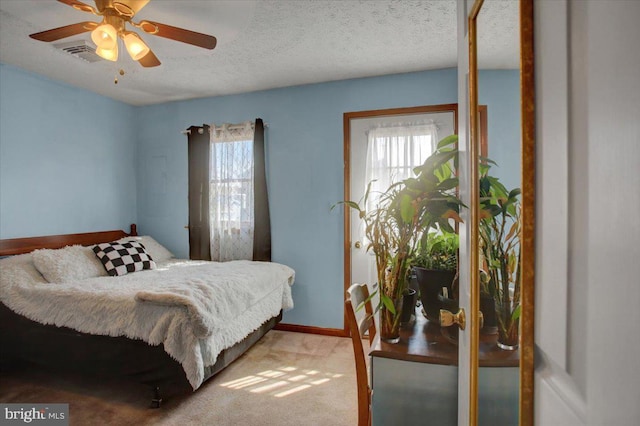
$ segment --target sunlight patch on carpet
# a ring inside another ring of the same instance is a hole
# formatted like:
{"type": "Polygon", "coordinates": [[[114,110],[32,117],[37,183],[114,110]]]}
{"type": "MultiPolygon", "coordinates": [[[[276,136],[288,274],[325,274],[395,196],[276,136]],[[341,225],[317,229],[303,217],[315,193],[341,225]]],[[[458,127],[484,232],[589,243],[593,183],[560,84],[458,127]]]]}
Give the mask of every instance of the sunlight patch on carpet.
{"type": "Polygon", "coordinates": [[[257,374],[260,374],[258,375],[268,377],[270,378],[274,378],[283,376],[287,373],[279,371],[268,370],[257,374]]]}
{"type": "Polygon", "coordinates": [[[262,378],[254,376],[248,376],[246,377],[229,382],[221,384],[220,386],[225,387],[232,389],[240,389],[244,387],[253,385],[269,380],[266,378],[262,378]]]}
{"type": "Polygon", "coordinates": [[[285,381],[277,381],[279,382],[272,383],[256,388],[251,389],[250,392],[255,393],[261,393],[265,392],[284,386],[289,385],[289,382],[285,381]]]}
{"type": "Polygon", "coordinates": [[[311,387],[311,385],[301,385],[283,392],[273,395],[278,398],[287,396],[299,391],[301,391],[311,387]]]}
{"type": "Polygon", "coordinates": [[[265,370],[261,372],[219,384],[220,387],[232,389],[242,389],[254,393],[260,393],[269,394],[274,397],[279,398],[285,397],[294,393],[327,383],[334,379],[342,378],[344,374],[305,369],[298,370],[298,368],[289,366],[283,366],[276,369],[265,370]]]}

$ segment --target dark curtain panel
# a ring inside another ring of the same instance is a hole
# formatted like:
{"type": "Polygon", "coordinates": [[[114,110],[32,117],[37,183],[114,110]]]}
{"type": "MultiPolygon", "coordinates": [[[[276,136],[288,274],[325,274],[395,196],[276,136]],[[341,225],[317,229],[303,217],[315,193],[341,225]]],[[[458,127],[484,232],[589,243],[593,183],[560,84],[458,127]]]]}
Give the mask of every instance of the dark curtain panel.
{"type": "Polygon", "coordinates": [[[253,255],[253,260],[260,261],[271,261],[271,242],[270,217],[266,179],[265,156],[264,131],[264,125],[262,120],[258,118],[255,123],[254,144],[253,148],[254,162],[254,230],[253,255]]]}
{"type": "Polygon", "coordinates": [[[188,136],[189,217],[189,235],[190,259],[197,260],[211,260],[210,243],[209,197],[209,171],[210,143],[209,126],[205,125],[202,127],[190,126],[188,136]]]}

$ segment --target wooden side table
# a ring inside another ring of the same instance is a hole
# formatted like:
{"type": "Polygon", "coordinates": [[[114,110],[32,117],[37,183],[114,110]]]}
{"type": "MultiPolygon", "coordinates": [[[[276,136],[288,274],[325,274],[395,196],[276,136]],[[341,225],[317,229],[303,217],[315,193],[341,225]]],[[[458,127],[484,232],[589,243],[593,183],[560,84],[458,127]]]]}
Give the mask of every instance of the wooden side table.
{"type": "MultiPolygon", "coordinates": [[[[458,347],[442,334],[439,325],[429,322],[417,309],[415,323],[401,330],[400,341],[395,344],[385,342],[376,337],[370,350],[373,394],[372,405],[373,425],[422,425],[426,424],[457,425],[458,347]]],[[[518,411],[519,351],[502,351],[496,344],[497,335],[481,335],[479,355],[479,425],[518,425],[518,411]]]]}

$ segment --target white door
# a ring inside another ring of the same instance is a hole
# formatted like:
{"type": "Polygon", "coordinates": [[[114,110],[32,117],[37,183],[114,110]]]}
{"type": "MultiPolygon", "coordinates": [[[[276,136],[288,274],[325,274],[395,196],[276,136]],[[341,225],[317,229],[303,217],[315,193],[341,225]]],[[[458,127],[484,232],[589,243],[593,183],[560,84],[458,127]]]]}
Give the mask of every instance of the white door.
{"type": "Polygon", "coordinates": [[[640,238],[640,119],[640,87],[638,82],[640,26],[640,1],[575,1],[535,2],[535,57],[538,160],[537,164],[536,259],[536,326],[535,420],[538,425],[640,425],[640,363],[637,358],[640,351],[640,284],[639,242],[640,238]]]}
{"type": "MultiPolygon", "coordinates": [[[[444,112],[406,113],[407,109],[398,109],[391,111],[387,110],[369,111],[360,112],[357,117],[349,118],[350,142],[350,188],[351,200],[358,202],[365,192],[368,181],[366,174],[366,161],[369,131],[374,128],[382,126],[388,127],[398,123],[428,123],[433,122],[437,127],[437,131],[440,139],[454,133],[455,114],[452,110],[444,112]]],[[[364,228],[356,210],[351,210],[351,249],[351,283],[367,283],[371,288],[377,282],[374,257],[371,253],[366,253],[366,240],[364,236],[364,228]]],[[[415,159],[419,164],[411,164],[407,163],[407,167],[417,166],[422,163],[419,159],[415,159]]],[[[374,306],[378,299],[373,299],[374,306]]]]}

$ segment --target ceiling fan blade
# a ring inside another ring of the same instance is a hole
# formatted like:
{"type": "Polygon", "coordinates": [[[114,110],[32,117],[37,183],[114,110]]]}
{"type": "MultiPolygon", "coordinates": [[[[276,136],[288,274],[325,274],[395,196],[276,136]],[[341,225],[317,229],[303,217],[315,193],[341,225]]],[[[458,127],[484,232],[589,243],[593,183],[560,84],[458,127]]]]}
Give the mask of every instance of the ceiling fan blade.
{"type": "Polygon", "coordinates": [[[138,61],[143,67],[154,67],[160,65],[161,63],[154,53],[150,50],[147,55],[146,55],[138,61]]]}
{"type": "Polygon", "coordinates": [[[214,49],[217,43],[217,39],[213,36],[163,24],[155,22],[143,20],[137,26],[147,33],[174,40],[190,44],[207,49],[214,49]]]}
{"type": "Polygon", "coordinates": [[[97,27],[97,23],[88,21],[86,21],[44,31],[37,33],[31,34],[30,37],[37,40],[45,42],[50,42],[86,32],[91,31],[97,27]]]}
{"type": "Polygon", "coordinates": [[[77,10],[78,10],[95,14],[97,14],[95,9],[91,6],[85,3],[75,0],[57,0],[60,2],[70,6],[77,10]]]}

